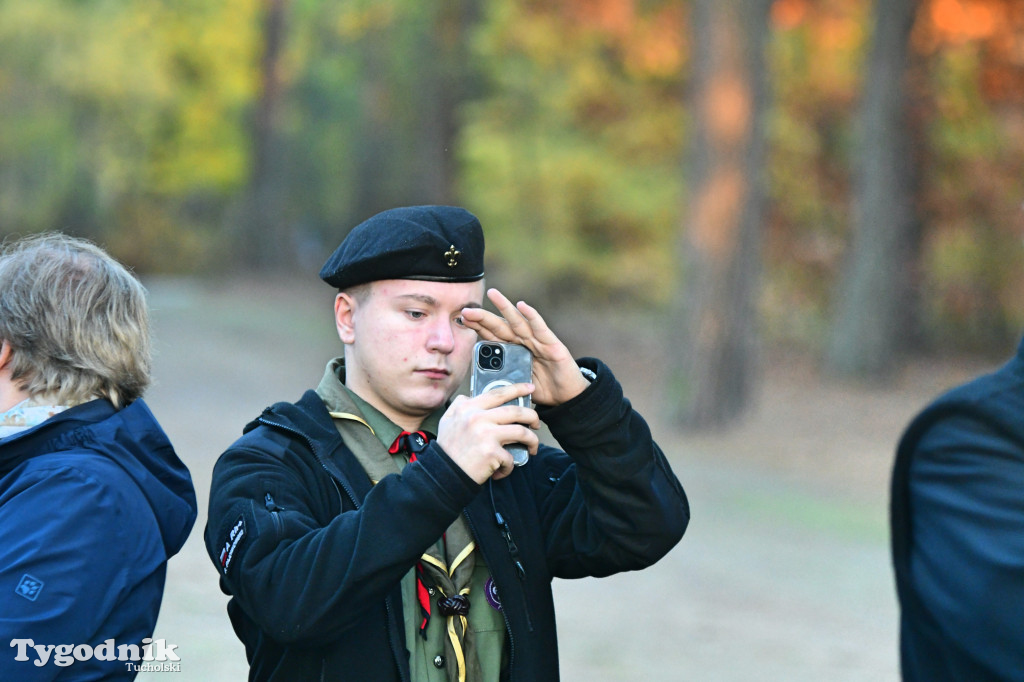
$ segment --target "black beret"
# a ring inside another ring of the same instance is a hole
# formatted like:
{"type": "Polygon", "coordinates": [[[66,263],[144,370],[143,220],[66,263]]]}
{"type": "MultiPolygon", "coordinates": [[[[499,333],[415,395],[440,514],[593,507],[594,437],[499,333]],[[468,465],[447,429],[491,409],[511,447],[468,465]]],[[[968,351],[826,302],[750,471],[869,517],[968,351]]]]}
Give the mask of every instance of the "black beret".
{"type": "Polygon", "coordinates": [[[484,239],[480,223],[474,215],[462,208],[446,206],[415,206],[391,209],[378,214],[357,225],[328,259],[319,274],[324,281],[339,289],[374,281],[389,279],[412,279],[451,282],[477,281],[483,278],[484,239]]]}

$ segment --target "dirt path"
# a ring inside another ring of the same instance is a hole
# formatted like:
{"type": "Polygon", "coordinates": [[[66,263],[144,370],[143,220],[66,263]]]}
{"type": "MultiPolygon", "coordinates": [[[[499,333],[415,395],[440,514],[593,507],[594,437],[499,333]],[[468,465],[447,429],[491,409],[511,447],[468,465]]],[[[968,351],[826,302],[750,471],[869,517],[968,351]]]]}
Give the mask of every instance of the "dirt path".
{"type": "MultiPolygon", "coordinates": [[[[824,384],[797,364],[775,366],[767,373],[759,408],[743,427],[717,437],[685,438],[658,427],[654,336],[638,337],[632,320],[611,331],[595,317],[556,322],[576,354],[595,354],[609,360],[640,410],[655,423],[655,432],[690,495],[694,519],[684,540],[661,563],[645,571],[600,580],[558,581],[555,586],[563,679],[596,682],[648,680],[739,681],[897,680],[896,608],[890,577],[885,519],[886,485],[892,447],[904,423],[930,396],[979,368],[971,367],[911,371],[897,388],[884,391],[824,384]]],[[[330,316],[331,292],[321,285],[219,284],[169,280],[149,282],[157,337],[156,379],[147,398],[193,473],[200,501],[200,519],[182,554],[171,561],[166,594],[156,636],[176,645],[182,666],[174,681],[245,680],[244,652],[231,631],[215,573],[201,543],[210,473],[216,457],[263,407],[279,399],[294,399],[318,381],[326,360],[339,349],[330,316]]],[[[143,673],[139,679],[156,679],[173,673],[143,673]]]]}

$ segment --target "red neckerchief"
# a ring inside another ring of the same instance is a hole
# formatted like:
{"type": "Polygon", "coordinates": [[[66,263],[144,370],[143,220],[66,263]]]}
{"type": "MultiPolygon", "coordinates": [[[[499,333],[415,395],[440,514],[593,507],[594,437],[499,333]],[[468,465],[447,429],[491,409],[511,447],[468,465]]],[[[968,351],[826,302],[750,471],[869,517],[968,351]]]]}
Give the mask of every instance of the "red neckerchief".
{"type": "MultiPolygon", "coordinates": [[[[408,432],[403,430],[387,451],[392,455],[408,453],[410,463],[416,461],[418,452],[419,454],[435,436],[425,431],[408,432]]],[[[427,636],[426,631],[431,615],[431,604],[429,591],[424,582],[424,571],[422,563],[418,561],[416,565],[417,587],[417,596],[422,617],[419,633],[425,640],[427,636]]]]}

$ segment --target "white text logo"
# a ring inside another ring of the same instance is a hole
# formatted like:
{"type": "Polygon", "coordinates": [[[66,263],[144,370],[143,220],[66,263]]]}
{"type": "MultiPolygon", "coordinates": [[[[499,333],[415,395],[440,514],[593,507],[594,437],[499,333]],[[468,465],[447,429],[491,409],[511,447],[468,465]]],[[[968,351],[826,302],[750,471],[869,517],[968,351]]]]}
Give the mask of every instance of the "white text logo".
{"type": "Polygon", "coordinates": [[[33,665],[42,667],[52,660],[53,664],[60,667],[68,667],[76,661],[84,661],[92,659],[103,661],[168,661],[177,662],[181,660],[174,650],[178,645],[168,644],[162,639],[154,640],[150,638],[142,639],[142,646],[135,644],[127,644],[115,645],[114,639],[108,639],[96,647],[86,644],[36,645],[33,639],[11,639],[10,646],[17,649],[14,660],[24,662],[32,660],[29,655],[30,649],[34,656],[33,665]]]}

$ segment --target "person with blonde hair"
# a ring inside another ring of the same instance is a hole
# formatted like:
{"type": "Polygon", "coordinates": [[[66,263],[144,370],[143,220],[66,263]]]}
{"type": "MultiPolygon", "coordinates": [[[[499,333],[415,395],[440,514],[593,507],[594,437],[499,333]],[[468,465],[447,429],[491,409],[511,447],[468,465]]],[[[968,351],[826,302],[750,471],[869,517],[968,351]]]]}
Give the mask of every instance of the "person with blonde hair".
{"type": "Polygon", "coordinates": [[[92,242],[52,232],[9,243],[0,252],[0,679],[130,679],[135,677],[143,648],[149,646],[162,597],[167,560],[180,550],[196,519],[196,500],[190,474],[141,396],[150,382],[151,345],[145,288],[129,271],[92,242]]]}

